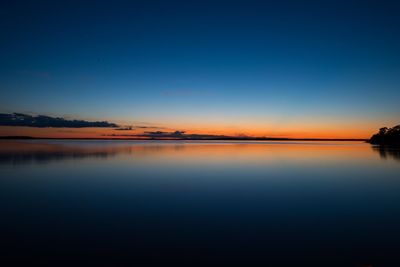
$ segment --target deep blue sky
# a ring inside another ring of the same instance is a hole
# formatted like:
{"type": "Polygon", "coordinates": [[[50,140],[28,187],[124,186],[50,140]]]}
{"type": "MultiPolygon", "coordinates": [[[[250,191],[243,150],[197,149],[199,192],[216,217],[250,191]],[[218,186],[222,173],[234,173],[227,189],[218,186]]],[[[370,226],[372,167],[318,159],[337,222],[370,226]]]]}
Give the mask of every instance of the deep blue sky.
{"type": "Polygon", "coordinates": [[[358,127],[367,130],[400,122],[400,1],[2,1],[0,8],[1,37],[0,48],[0,112],[29,112],[39,114],[113,120],[119,122],[143,122],[160,124],[182,129],[205,128],[218,125],[246,133],[246,127],[254,127],[267,133],[273,128],[281,127],[286,131],[292,127],[324,128],[329,124],[338,127],[358,127]]]}

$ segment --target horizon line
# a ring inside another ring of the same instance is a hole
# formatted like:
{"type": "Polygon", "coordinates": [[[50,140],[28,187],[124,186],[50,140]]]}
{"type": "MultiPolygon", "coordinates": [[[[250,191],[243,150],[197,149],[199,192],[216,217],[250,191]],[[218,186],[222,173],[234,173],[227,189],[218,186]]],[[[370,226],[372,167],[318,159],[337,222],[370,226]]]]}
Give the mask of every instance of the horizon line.
{"type": "Polygon", "coordinates": [[[106,138],[108,137],[44,137],[22,136],[0,136],[0,140],[113,140],[130,141],[128,140],[137,141],[368,141],[368,138],[303,138],[267,137],[238,137],[204,138],[158,138],[154,137],[150,138],[128,138],[124,137],[118,138],[112,137],[106,138]]]}

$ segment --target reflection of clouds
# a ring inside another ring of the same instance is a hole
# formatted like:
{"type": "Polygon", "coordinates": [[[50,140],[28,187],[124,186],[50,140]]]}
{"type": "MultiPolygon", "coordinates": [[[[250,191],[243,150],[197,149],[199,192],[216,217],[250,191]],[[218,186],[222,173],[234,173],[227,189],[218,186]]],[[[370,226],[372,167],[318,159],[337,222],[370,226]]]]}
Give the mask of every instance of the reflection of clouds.
{"type": "Polygon", "coordinates": [[[167,153],[173,151],[181,151],[188,147],[181,144],[161,144],[163,145],[148,143],[145,145],[139,143],[135,144],[121,144],[117,143],[111,144],[107,143],[103,144],[92,144],[88,145],[65,143],[53,144],[55,143],[47,143],[3,141],[0,145],[0,164],[5,164],[20,165],[34,163],[41,163],[43,164],[55,161],[70,160],[79,160],[89,158],[105,159],[116,156],[119,154],[136,154],[142,157],[152,157],[157,154],[167,153]]]}
{"type": "Polygon", "coordinates": [[[115,146],[111,147],[107,146],[85,147],[71,146],[67,146],[55,144],[20,143],[14,142],[4,145],[0,151],[0,164],[11,164],[16,165],[34,163],[48,163],[53,161],[70,160],[68,159],[77,160],[87,158],[106,158],[114,156],[120,153],[130,153],[131,147],[121,146],[115,146]]]}
{"type": "Polygon", "coordinates": [[[50,163],[65,160],[81,160],[90,158],[103,159],[113,159],[119,156],[144,164],[153,164],[160,162],[171,164],[180,164],[184,162],[188,164],[197,164],[201,162],[208,162],[212,163],[233,161],[242,164],[274,164],[283,160],[312,162],[316,160],[320,161],[324,159],[328,162],[339,160],[344,161],[362,156],[369,152],[371,148],[367,144],[360,146],[348,145],[336,143],[290,142],[283,142],[217,141],[186,141],[180,140],[148,141],[74,141],[70,140],[66,141],[39,140],[27,141],[0,141],[0,164],[21,164],[50,163]]]}
{"type": "Polygon", "coordinates": [[[15,153],[8,153],[6,154],[0,153],[0,164],[5,163],[16,165],[22,164],[26,164],[34,162],[37,163],[46,163],[52,161],[62,160],[69,159],[82,159],[88,157],[102,158],[106,158],[112,154],[104,152],[90,153],[80,153],[72,152],[74,153],[64,152],[50,152],[39,151],[35,152],[15,153]]]}
{"type": "Polygon", "coordinates": [[[386,146],[377,145],[379,146],[372,145],[373,152],[374,151],[378,153],[382,159],[386,159],[391,158],[400,161],[400,147],[386,146]]]}

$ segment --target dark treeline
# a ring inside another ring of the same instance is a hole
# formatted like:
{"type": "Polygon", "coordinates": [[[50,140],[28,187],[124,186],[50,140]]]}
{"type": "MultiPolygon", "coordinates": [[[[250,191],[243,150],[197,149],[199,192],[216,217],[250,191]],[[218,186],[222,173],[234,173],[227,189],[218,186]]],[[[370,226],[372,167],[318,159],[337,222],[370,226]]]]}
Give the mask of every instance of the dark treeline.
{"type": "Polygon", "coordinates": [[[379,132],[375,134],[371,137],[369,141],[371,144],[388,145],[400,145],[400,125],[398,125],[391,128],[387,128],[387,127],[380,128],[379,132]]]}

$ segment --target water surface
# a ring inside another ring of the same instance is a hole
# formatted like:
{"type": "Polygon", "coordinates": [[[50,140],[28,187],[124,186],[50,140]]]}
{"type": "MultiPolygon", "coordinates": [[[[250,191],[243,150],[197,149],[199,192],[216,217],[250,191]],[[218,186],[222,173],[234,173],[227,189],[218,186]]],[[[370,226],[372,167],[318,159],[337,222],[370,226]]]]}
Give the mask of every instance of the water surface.
{"type": "Polygon", "coordinates": [[[149,265],[164,266],[171,264],[188,266],[196,264],[204,266],[234,263],[243,266],[299,266],[306,261],[308,266],[400,266],[400,154],[398,149],[376,147],[360,142],[268,142],[100,141],[0,141],[0,206],[1,210],[0,233],[0,260],[6,266],[21,263],[45,266],[145,266],[149,265]]]}

